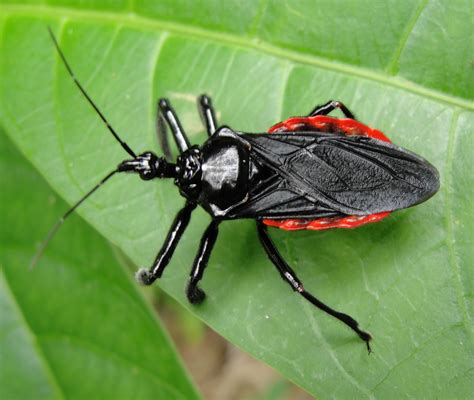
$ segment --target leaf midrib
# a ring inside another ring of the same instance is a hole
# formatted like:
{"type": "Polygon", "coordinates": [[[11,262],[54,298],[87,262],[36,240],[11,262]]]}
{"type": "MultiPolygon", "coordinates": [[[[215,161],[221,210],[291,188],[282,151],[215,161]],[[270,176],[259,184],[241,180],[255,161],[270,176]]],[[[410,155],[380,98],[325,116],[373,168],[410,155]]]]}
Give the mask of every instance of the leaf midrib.
{"type": "Polygon", "coordinates": [[[0,9],[6,13],[29,16],[33,15],[55,17],[63,20],[69,18],[82,20],[86,19],[125,24],[141,30],[148,29],[167,31],[175,34],[195,37],[211,41],[258,51],[278,58],[285,59],[301,64],[305,64],[365,79],[410,92],[440,102],[474,111],[474,102],[466,99],[451,95],[420,85],[397,76],[392,76],[361,67],[345,64],[339,61],[329,60],[310,54],[301,53],[290,49],[273,45],[255,36],[240,36],[226,32],[206,29],[199,27],[187,25],[177,22],[171,22],[139,15],[130,12],[124,13],[108,11],[80,10],[67,7],[54,7],[47,5],[32,6],[28,5],[0,5],[0,9]]]}

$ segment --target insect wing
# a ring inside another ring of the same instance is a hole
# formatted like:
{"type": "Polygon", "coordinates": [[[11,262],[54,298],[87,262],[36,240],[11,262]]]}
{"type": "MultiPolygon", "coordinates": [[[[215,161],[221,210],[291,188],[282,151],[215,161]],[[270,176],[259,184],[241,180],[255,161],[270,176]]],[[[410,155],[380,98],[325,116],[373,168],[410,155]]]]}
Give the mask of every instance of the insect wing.
{"type": "MultiPolygon", "coordinates": [[[[335,213],[350,215],[369,215],[409,207],[424,201],[433,195],[439,187],[438,176],[436,169],[420,157],[395,145],[371,138],[359,136],[347,136],[328,133],[305,132],[287,133],[280,132],[271,134],[244,135],[252,149],[251,154],[255,161],[274,171],[275,175],[279,177],[279,187],[312,203],[319,209],[331,211],[335,213]]],[[[297,215],[297,210],[293,210],[286,218],[291,218],[297,215]]],[[[267,217],[258,212],[258,216],[267,217]]]]}

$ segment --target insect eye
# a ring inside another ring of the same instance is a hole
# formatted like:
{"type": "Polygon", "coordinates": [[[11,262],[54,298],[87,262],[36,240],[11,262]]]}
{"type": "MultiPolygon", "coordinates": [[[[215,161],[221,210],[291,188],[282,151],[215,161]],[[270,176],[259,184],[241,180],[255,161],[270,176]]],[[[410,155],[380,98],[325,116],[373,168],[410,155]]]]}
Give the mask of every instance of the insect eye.
{"type": "Polygon", "coordinates": [[[154,178],[157,176],[157,172],[158,158],[153,153],[149,152],[145,152],[138,157],[140,161],[141,166],[138,170],[140,178],[144,180],[149,180],[154,178]]]}
{"type": "Polygon", "coordinates": [[[156,175],[153,171],[149,170],[145,170],[141,172],[140,171],[139,175],[142,180],[149,180],[153,179],[156,175]]]}

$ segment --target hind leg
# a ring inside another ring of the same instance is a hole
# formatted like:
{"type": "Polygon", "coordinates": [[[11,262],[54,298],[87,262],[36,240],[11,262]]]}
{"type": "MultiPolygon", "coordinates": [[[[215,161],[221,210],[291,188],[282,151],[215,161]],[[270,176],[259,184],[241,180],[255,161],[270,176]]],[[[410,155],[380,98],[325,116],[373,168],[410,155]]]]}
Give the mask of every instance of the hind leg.
{"type": "Polygon", "coordinates": [[[295,273],[282,257],[276,248],[269,235],[266,227],[262,222],[258,221],[257,224],[257,228],[260,240],[268,256],[278,270],[282,278],[292,287],[294,291],[298,293],[312,304],[325,312],[341,321],[353,330],[366,344],[369,354],[371,350],[369,342],[371,339],[371,334],[360,329],[358,322],[348,315],[337,311],[328,306],[315,297],[310,293],[304,289],[302,282],[298,278],[295,273]]]}
{"type": "Polygon", "coordinates": [[[337,108],[341,110],[346,117],[352,119],[356,119],[354,115],[342,102],[332,100],[326,103],[327,104],[317,106],[313,109],[309,115],[309,116],[326,115],[327,115],[337,108]]]}

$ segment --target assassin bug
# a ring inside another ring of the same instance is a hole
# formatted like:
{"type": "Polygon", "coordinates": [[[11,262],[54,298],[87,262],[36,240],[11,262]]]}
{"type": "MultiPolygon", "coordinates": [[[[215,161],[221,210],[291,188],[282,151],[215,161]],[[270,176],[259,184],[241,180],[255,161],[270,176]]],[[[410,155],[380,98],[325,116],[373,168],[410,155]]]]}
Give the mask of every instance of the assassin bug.
{"type": "Polygon", "coordinates": [[[192,304],[202,303],[206,294],[197,286],[202,277],[218,235],[219,225],[222,221],[243,218],[255,219],[257,230],[262,246],[284,280],[298,293],[315,306],[346,324],[366,343],[369,352],[371,335],[360,328],[355,319],[326,305],[307,291],[293,270],[282,257],[269,236],[267,225],[287,230],[310,229],[351,228],[386,218],[392,211],[413,206],[430,198],[439,188],[438,172],[430,163],[413,153],[395,145],[381,132],[360,123],[343,103],[334,100],[316,108],[307,116],[290,118],[271,127],[267,133],[252,134],[235,131],[227,126],[218,126],[210,98],[204,94],[198,98],[198,108],[209,137],[202,146],[191,145],[174,110],[167,99],[158,101],[158,131],[166,157],[159,157],[149,150],[137,156],[118,135],[75,77],[51,30],[50,34],[57,50],[74,82],[120,144],[132,158],[123,161],[70,209],[51,230],[33,262],[41,255],[46,245],[66,218],[87,198],[115,174],[123,172],[136,173],[144,180],[173,178],[186,203],[176,216],[165,241],[151,267],[139,269],[135,277],[141,284],[150,285],[161,276],[188,224],[193,210],[199,205],[210,214],[211,222],[203,234],[186,289],[187,297],[192,304]],[[166,140],[166,125],[169,127],[180,153],[175,163],[171,162],[166,140]],[[346,118],[342,119],[326,116],[335,109],[340,109],[346,118]]]}

